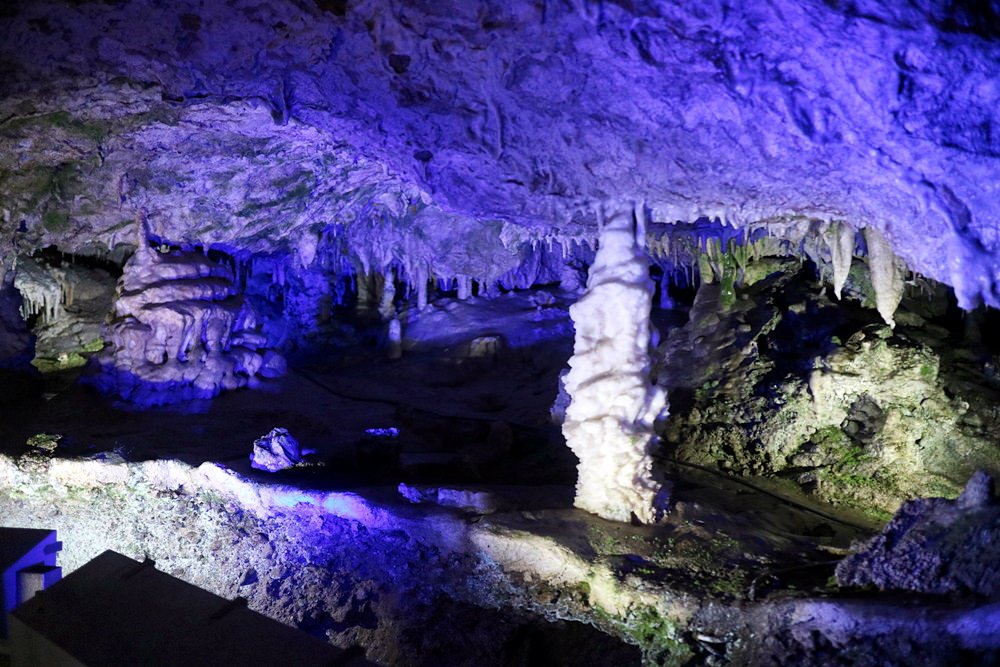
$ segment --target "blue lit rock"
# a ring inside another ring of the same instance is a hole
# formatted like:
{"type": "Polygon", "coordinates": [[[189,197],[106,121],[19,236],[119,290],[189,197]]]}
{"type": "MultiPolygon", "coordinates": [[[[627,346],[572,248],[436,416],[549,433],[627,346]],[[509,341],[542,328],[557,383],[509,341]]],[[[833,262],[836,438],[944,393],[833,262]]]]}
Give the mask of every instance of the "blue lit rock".
{"type": "MultiPolygon", "coordinates": [[[[879,230],[910,269],[954,286],[962,306],[998,302],[998,157],[996,61],[995,13],[977,14],[963,4],[835,3],[815,1],[738,5],[674,3],[562,4],[461,2],[390,6],[379,0],[351,2],[338,14],[305,2],[166,3],[138,0],[115,4],[83,3],[54,11],[44,2],[5,11],[1,55],[6,66],[0,106],[0,190],[4,260],[22,220],[21,247],[52,244],[72,250],[86,239],[110,246],[128,234],[122,223],[145,210],[156,232],[176,240],[294,254],[326,225],[370,225],[357,254],[378,258],[396,223],[427,207],[453,235],[481,229],[491,241],[476,256],[512,254],[523,237],[594,238],[596,205],[634,198],[648,201],[654,221],[670,223],[717,217],[735,226],[761,223],[777,232],[786,224],[838,221],[879,230]]],[[[463,243],[448,248],[431,238],[436,255],[403,246],[390,250],[410,264],[465,265],[463,243]]],[[[475,258],[463,273],[481,279],[491,264],[475,258]]]]}
{"type": "Polygon", "coordinates": [[[1000,544],[1000,508],[995,497],[993,479],[982,471],[977,471],[970,479],[962,495],[953,501],[940,498],[924,498],[906,502],[880,535],[859,546],[854,553],[837,566],[838,583],[847,586],[862,586],[873,585],[882,590],[903,590],[934,594],[974,594],[993,600],[1000,598],[1000,561],[995,557],[1000,544]]]}
{"type": "Polygon", "coordinates": [[[95,358],[94,373],[88,380],[100,388],[140,405],[153,405],[194,398],[211,398],[222,391],[245,387],[258,373],[274,378],[285,367],[279,357],[265,350],[266,338],[257,332],[257,317],[238,292],[231,267],[206,256],[178,251],[156,252],[143,243],[125,265],[114,308],[114,318],[106,328],[105,337],[111,344],[95,358]]]}
{"type": "Polygon", "coordinates": [[[274,472],[297,466],[302,460],[302,450],[297,440],[285,428],[276,428],[254,442],[253,449],[250,459],[252,468],[274,472]]]}

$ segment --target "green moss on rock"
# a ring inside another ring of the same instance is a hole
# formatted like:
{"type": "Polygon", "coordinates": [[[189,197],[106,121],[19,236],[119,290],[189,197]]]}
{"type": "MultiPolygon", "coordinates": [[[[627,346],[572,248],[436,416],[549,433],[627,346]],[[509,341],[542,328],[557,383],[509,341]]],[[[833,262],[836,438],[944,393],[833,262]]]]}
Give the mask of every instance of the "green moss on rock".
{"type": "Polygon", "coordinates": [[[48,231],[56,233],[65,231],[70,227],[69,220],[69,215],[64,211],[47,211],[42,218],[43,225],[48,231]]]}
{"type": "Polygon", "coordinates": [[[14,137],[22,136],[29,133],[48,131],[54,128],[64,131],[73,136],[86,139],[95,143],[102,143],[110,135],[110,124],[102,120],[86,120],[78,118],[66,111],[63,110],[44,114],[20,117],[12,119],[0,127],[0,132],[3,136],[14,137]]]}

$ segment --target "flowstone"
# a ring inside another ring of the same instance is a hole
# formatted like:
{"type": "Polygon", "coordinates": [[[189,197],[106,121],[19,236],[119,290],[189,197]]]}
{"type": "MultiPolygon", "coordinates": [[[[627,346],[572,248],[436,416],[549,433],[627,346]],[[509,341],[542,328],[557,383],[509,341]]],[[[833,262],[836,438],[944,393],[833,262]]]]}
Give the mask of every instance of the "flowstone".
{"type": "Polygon", "coordinates": [[[650,383],[650,314],[654,288],[649,276],[647,255],[637,239],[645,239],[644,228],[635,229],[632,211],[616,213],[602,229],[597,253],[590,271],[585,294],[569,309],[576,331],[573,355],[563,385],[571,398],[562,429],[568,445],[579,459],[575,506],[612,520],[628,521],[634,516],[644,523],[656,520],[656,497],[660,489],[652,473],[651,449],[656,438],[652,424],[667,409],[664,392],[650,383]]]}
{"type": "Polygon", "coordinates": [[[231,267],[206,256],[179,251],[157,252],[143,244],[125,265],[114,308],[114,319],[104,332],[111,345],[95,358],[99,373],[89,379],[96,386],[137,404],[152,405],[194,398],[210,398],[221,392],[246,386],[254,376],[275,377],[285,368],[282,358],[266,348],[266,338],[257,331],[256,315],[238,292],[231,267]]]}

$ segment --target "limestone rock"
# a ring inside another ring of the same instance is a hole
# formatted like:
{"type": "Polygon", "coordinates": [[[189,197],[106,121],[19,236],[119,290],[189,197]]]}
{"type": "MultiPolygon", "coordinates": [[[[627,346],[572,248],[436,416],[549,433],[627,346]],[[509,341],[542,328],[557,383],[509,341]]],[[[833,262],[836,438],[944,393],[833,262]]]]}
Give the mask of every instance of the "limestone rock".
{"type": "Polygon", "coordinates": [[[254,442],[253,451],[250,457],[252,468],[273,472],[297,466],[302,460],[302,450],[297,440],[291,436],[287,429],[278,427],[273,429],[267,434],[254,442]]]}
{"type": "Polygon", "coordinates": [[[966,478],[979,467],[997,475],[1000,451],[994,435],[1000,428],[995,406],[1000,395],[983,372],[975,372],[948,334],[925,326],[911,328],[906,313],[913,299],[906,299],[897,315],[897,329],[871,322],[872,313],[844,308],[810,286],[813,275],[773,276],[748,289],[751,297],[722,312],[715,295],[719,286],[701,286],[687,324],[672,331],[661,352],[664,363],[657,373],[660,383],[671,392],[672,415],[665,425],[664,437],[677,458],[750,476],[776,476],[796,483],[804,491],[826,501],[859,509],[879,521],[885,521],[909,498],[932,495],[957,495],[960,490],[949,480],[966,478]]]}
{"type": "Polygon", "coordinates": [[[905,503],[880,535],[857,547],[855,552],[838,565],[836,575],[841,586],[874,586],[882,590],[902,590],[934,594],[974,594],[994,600],[1000,599],[1000,560],[996,557],[1000,546],[1000,508],[993,493],[993,479],[979,470],[970,480],[964,493],[955,502],[939,498],[919,499],[905,503]]]}
{"type": "Polygon", "coordinates": [[[221,392],[246,386],[256,374],[275,378],[285,367],[275,352],[260,349],[265,340],[257,331],[257,316],[238,292],[230,268],[203,255],[183,251],[157,252],[142,244],[125,265],[115,305],[115,317],[105,331],[111,345],[96,358],[96,372],[86,380],[105,390],[135,403],[150,405],[194,398],[210,398],[221,392]]]}

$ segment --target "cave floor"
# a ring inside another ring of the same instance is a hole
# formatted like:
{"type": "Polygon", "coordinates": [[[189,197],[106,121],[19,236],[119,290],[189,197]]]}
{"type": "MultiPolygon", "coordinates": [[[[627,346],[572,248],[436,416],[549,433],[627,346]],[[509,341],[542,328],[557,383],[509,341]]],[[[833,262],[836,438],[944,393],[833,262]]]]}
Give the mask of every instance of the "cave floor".
{"type": "MultiPolygon", "coordinates": [[[[408,526],[444,520],[470,526],[464,549],[485,553],[519,581],[530,605],[545,617],[578,619],[635,640],[639,631],[632,609],[637,600],[651,599],[695,627],[733,633],[751,620],[753,605],[840,598],[845,594],[829,583],[835,565],[855,540],[871,535],[878,526],[844,509],[823,505],[772,479],[730,479],[717,472],[667,460],[659,462],[673,485],[672,509],[661,523],[651,526],[614,524],[571,508],[576,464],[549,415],[560,373],[572,349],[565,308],[525,301],[512,308],[553,335],[512,342],[495,319],[482,315],[462,338],[444,336],[432,345],[416,343],[397,361],[375,348],[356,349],[323,358],[293,359],[287,376],[214,399],[139,411],[117,404],[58,375],[48,375],[44,399],[29,401],[8,412],[0,450],[15,460],[91,458],[110,466],[174,460],[203,471],[205,463],[231,471],[255,488],[267,488],[279,507],[301,502],[325,509],[341,507],[339,498],[360,498],[367,510],[339,516],[386,530],[383,514],[407,518],[408,526]],[[253,441],[278,425],[287,428],[311,454],[308,465],[272,474],[251,469],[248,456],[253,441]],[[54,452],[43,455],[25,445],[38,432],[62,435],[54,452]],[[499,335],[505,344],[480,356],[469,356],[468,339],[499,335]],[[624,630],[593,611],[615,607],[631,624],[624,630]],[[372,436],[367,429],[399,428],[398,437],[372,436]],[[613,581],[611,601],[593,588],[613,581]]],[[[686,642],[688,653],[708,659],[724,649],[712,634],[669,632],[671,640],[686,642]]],[[[425,323],[426,331],[448,331],[447,318],[470,321],[462,312],[473,304],[441,303],[425,323]]],[[[150,544],[118,544],[111,531],[100,547],[149,552],[150,544]]],[[[41,519],[63,525],[74,513],[48,510],[41,519]]],[[[27,523],[31,503],[14,500],[19,523],[27,523]]],[[[231,582],[214,587],[221,594],[244,593],[231,582]]],[[[193,573],[191,579],[210,582],[215,575],[193,573]]],[[[496,307],[496,315],[510,316],[510,304],[496,307]]],[[[245,508],[233,507],[226,516],[242,516],[245,508]]]]}

